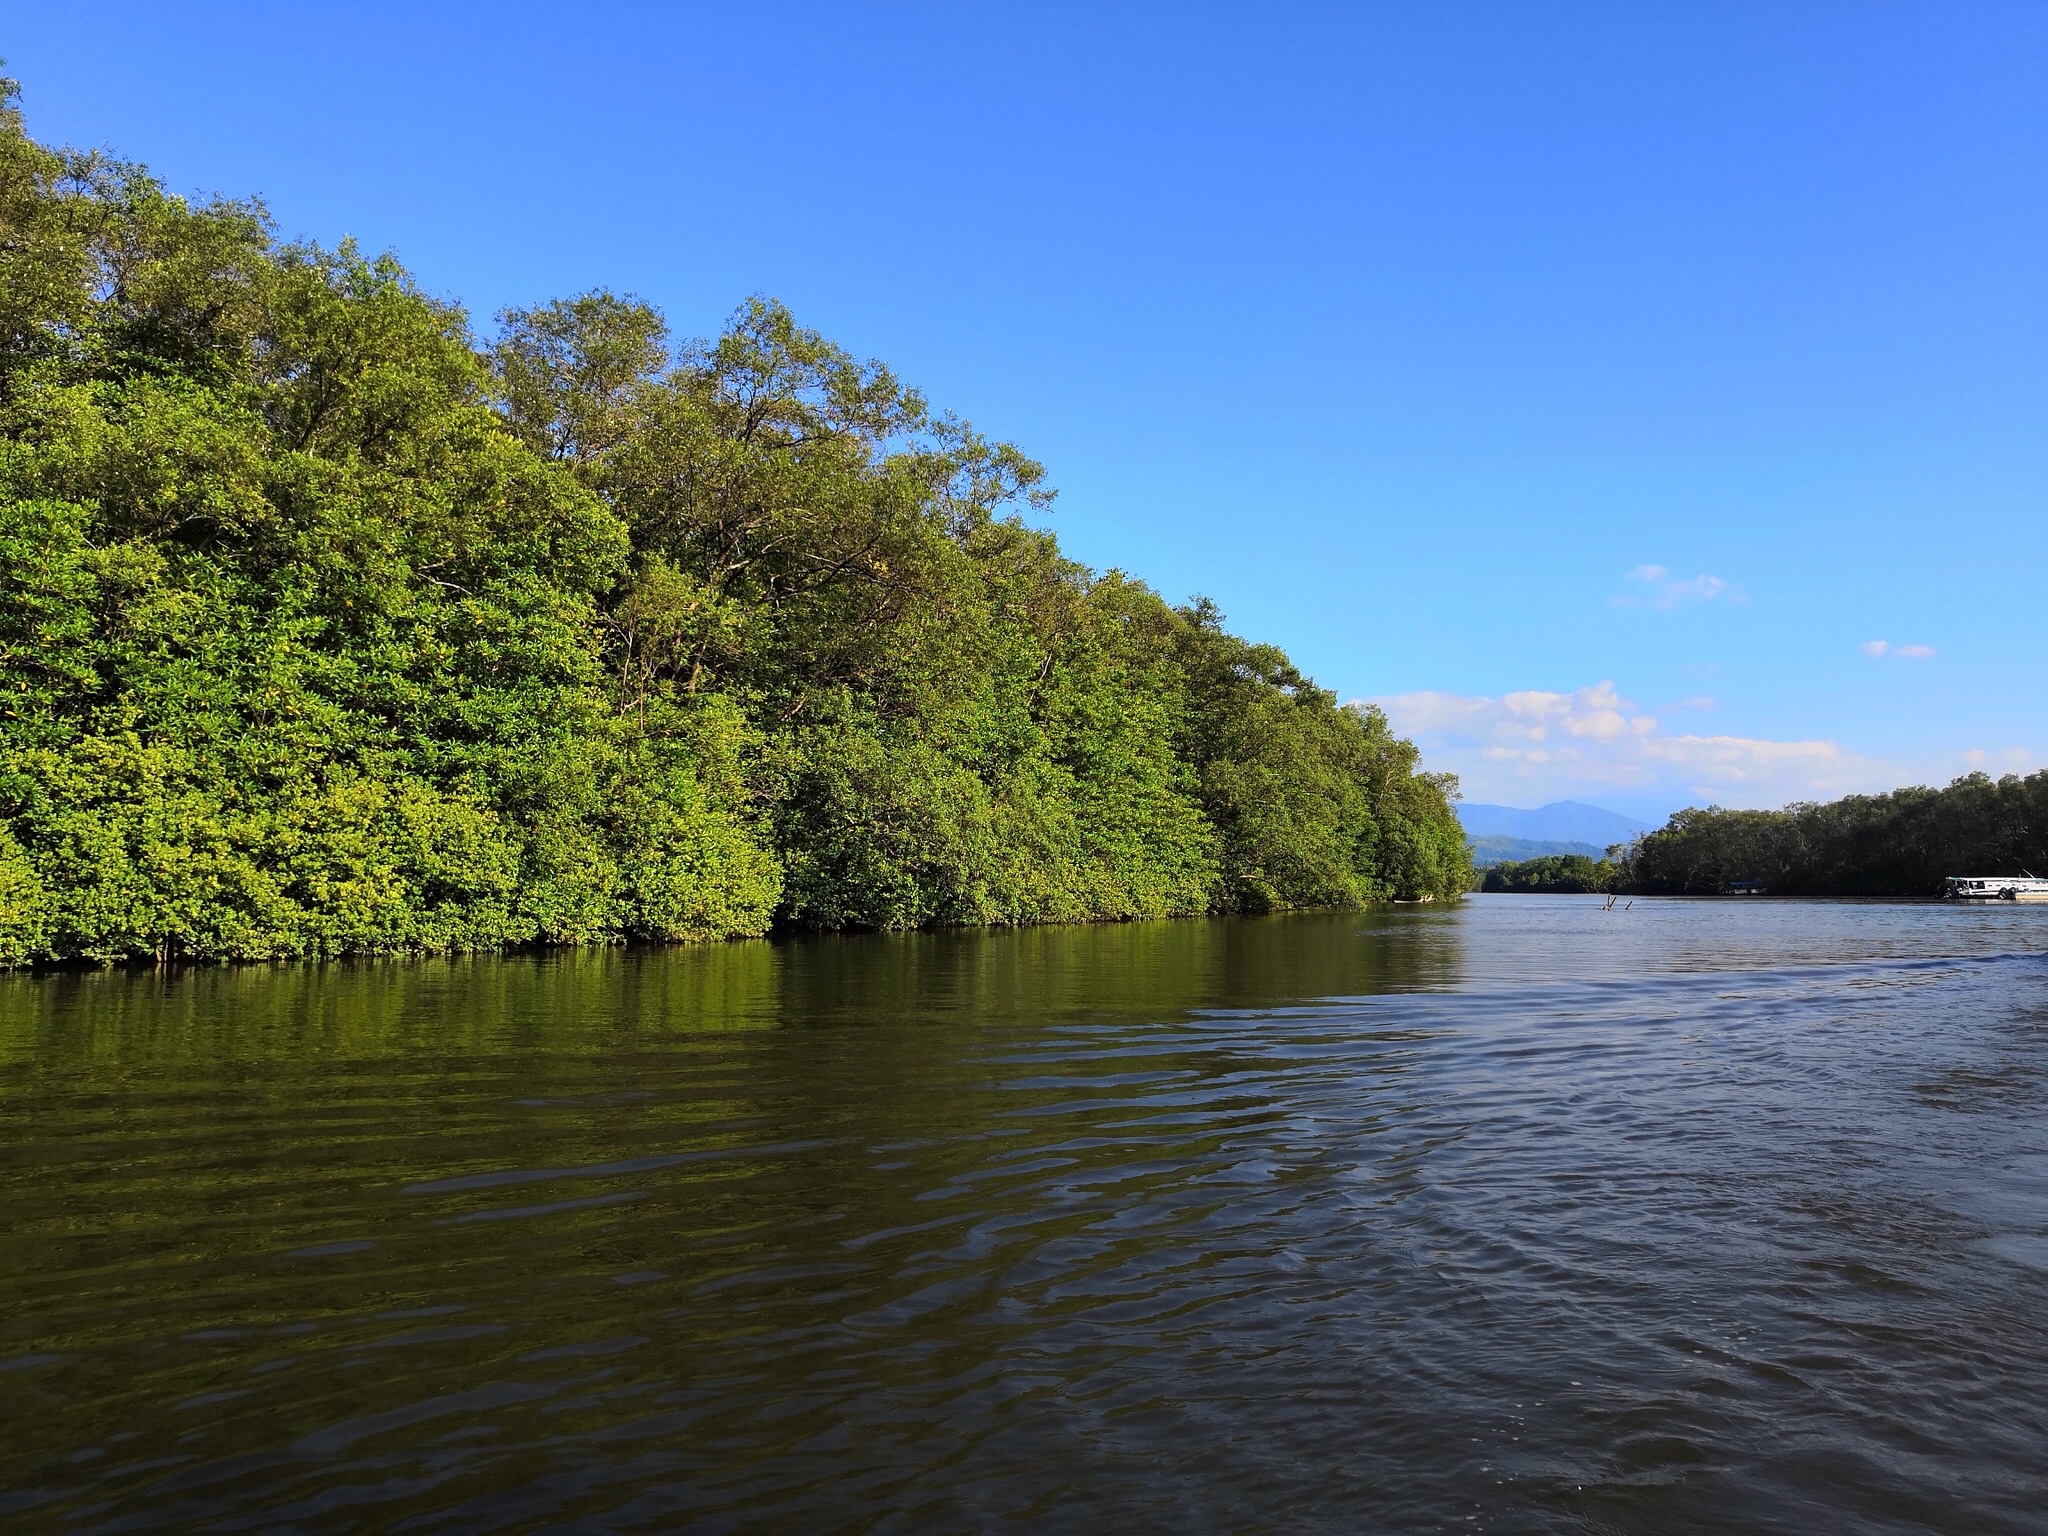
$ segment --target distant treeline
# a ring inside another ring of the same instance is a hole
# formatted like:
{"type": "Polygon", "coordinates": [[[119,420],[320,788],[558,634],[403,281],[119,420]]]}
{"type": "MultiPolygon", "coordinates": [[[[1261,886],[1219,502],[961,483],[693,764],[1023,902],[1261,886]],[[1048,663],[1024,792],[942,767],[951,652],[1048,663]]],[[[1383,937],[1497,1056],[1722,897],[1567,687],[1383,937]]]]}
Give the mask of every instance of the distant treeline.
{"type": "Polygon", "coordinates": [[[1609,858],[1547,857],[1495,864],[1476,873],[1473,888],[1490,892],[1615,892],[1675,895],[1761,894],[1860,897],[1937,897],[1947,876],[2048,874],[2048,770],[2025,777],[1971,774],[1939,790],[1921,787],[1768,811],[1688,808],[1673,815],[1665,827],[1609,852],[1609,858]]]}
{"type": "Polygon", "coordinates": [[[1575,893],[1604,892],[1613,889],[1618,867],[1611,862],[1582,855],[1551,855],[1520,861],[1504,862],[1490,866],[1480,873],[1477,889],[1486,892],[1529,893],[1575,893]]]}
{"type": "Polygon", "coordinates": [[[774,925],[876,927],[1148,917],[1457,896],[1471,871],[1449,779],[1428,773],[1375,709],[1344,709],[1273,647],[1236,638],[1207,601],[1175,607],[1126,574],[1089,572],[1023,518],[1048,506],[1041,468],[758,300],[713,341],[676,344],[649,306],[603,292],[506,314],[490,340],[388,258],[276,242],[259,206],[176,199],[138,166],[34,144],[6,86],[0,88],[0,965],[73,958],[290,956],[760,934],[774,925]]]}
{"type": "Polygon", "coordinates": [[[1626,850],[1617,878],[1620,887],[1635,892],[1663,894],[1720,894],[1739,883],[1756,883],[1768,894],[1882,897],[1935,897],[1948,875],[2048,873],[2048,771],[1994,780],[1981,773],[1960,778],[1944,789],[1906,788],[1888,794],[1852,796],[1824,804],[1797,804],[1778,811],[1685,810],[1626,850]]]}

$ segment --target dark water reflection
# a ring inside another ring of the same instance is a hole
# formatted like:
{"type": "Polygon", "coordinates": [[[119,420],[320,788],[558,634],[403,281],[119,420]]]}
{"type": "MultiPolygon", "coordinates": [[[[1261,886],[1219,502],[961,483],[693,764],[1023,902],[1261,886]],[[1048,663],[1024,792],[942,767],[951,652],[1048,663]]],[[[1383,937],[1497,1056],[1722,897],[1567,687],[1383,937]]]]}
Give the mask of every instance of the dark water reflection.
{"type": "Polygon", "coordinates": [[[1579,899],[1487,898],[1453,911],[811,941],[692,951],[0,980],[0,1512],[22,1529],[355,1531],[1115,1528],[1124,1530],[2043,1531],[2048,1517],[2048,910],[1644,902],[1622,915],[1579,899]]]}

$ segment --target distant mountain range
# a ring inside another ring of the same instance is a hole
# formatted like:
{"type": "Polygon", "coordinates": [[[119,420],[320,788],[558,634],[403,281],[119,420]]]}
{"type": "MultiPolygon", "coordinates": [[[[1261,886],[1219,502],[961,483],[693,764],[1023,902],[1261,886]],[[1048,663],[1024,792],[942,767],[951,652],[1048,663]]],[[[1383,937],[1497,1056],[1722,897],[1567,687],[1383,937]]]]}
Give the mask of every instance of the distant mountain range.
{"type": "Polygon", "coordinates": [[[1602,808],[1574,801],[1561,801],[1531,809],[1485,804],[1463,803],[1456,810],[1469,838],[1502,837],[1540,842],[1591,844],[1597,854],[1613,844],[1623,842],[1654,829],[1638,820],[1602,808]]]}
{"type": "Polygon", "coordinates": [[[1521,861],[1545,856],[1574,854],[1596,859],[1605,856],[1605,846],[1575,841],[1549,841],[1525,839],[1499,835],[1487,835],[1468,838],[1475,868],[1485,869],[1501,863],[1521,861]]]}

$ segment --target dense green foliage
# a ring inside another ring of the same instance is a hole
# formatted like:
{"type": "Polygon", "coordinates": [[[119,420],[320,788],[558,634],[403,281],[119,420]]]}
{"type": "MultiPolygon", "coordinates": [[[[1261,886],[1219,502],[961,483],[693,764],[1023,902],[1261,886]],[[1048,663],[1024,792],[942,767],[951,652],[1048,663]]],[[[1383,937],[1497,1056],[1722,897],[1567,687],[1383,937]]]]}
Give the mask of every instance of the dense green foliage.
{"type": "Polygon", "coordinates": [[[259,206],[185,203],[133,165],[38,146],[24,134],[9,85],[0,118],[0,963],[133,956],[251,957],[756,934],[772,926],[1040,922],[1455,897],[1470,870],[1447,779],[1427,774],[1376,711],[1344,709],[1272,649],[1233,638],[1207,603],[1177,609],[1123,574],[1092,575],[1023,518],[1048,503],[1040,469],[757,300],[713,343],[673,346],[652,309],[603,293],[507,315],[492,346],[388,259],[276,243],[259,206]]]}
{"type": "Polygon", "coordinates": [[[1522,861],[1501,862],[1483,870],[1479,889],[1488,892],[1543,893],[1577,893],[1604,892],[1614,888],[1617,868],[1614,864],[1582,855],[1549,855],[1522,861]]]}
{"type": "Polygon", "coordinates": [[[1757,882],[1770,894],[1887,897],[1938,897],[1947,875],[2048,873],[2048,772],[1998,779],[1972,773],[1941,790],[1919,787],[1819,804],[1797,804],[1780,811],[1683,810],[1665,826],[1631,846],[1619,879],[1628,890],[1667,894],[1723,894],[1733,882],[1757,882]]]}

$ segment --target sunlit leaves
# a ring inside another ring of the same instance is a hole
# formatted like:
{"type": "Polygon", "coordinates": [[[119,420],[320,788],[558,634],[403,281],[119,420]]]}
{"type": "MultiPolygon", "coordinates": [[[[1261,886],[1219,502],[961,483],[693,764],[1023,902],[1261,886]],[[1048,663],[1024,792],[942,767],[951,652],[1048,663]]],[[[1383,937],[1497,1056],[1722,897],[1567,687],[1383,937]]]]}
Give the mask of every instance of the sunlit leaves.
{"type": "Polygon", "coordinates": [[[0,111],[0,965],[69,958],[270,957],[756,934],[772,924],[890,926],[1141,918],[1456,894],[1467,868],[1448,794],[1376,714],[1343,711],[1275,649],[1231,637],[1211,604],[1178,609],[1119,572],[1096,577],[1029,522],[1052,505],[1041,466],[756,298],[715,339],[675,344],[651,307],[607,291],[506,313],[489,348],[388,256],[275,244],[259,207],[172,198],[138,166],[36,146],[0,111]]]}

